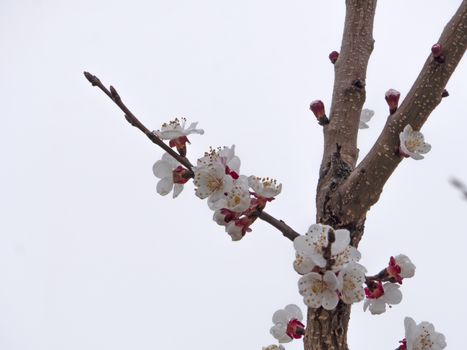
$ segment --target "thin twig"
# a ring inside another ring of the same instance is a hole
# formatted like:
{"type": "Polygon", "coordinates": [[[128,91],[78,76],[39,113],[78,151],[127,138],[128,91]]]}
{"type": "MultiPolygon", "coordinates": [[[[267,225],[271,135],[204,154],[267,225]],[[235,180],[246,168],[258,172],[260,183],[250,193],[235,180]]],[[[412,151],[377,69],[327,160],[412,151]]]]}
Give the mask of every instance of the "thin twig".
{"type": "Polygon", "coordinates": [[[455,178],[452,178],[450,181],[450,183],[460,191],[461,191],[466,200],[467,198],[467,187],[459,180],[455,178]]]}
{"type": "Polygon", "coordinates": [[[282,232],[283,236],[284,236],[292,241],[297,237],[301,235],[295,231],[289,226],[282,221],[275,218],[269,214],[263,211],[262,211],[259,217],[259,218],[275,227],[277,229],[282,232]]]}
{"type": "MultiPolygon", "coordinates": [[[[109,90],[104,86],[98,77],[85,71],[84,75],[89,82],[94,86],[96,86],[106,94],[125,114],[126,120],[133,126],[137,128],[141,131],[154,143],[160,147],[191,171],[191,177],[194,177],[193,166],[187,158],[180,155],[174,151],[152,132],[142,123],[136,117],[126,106],[122,101],[121,97],[112,85],[109,90]]],[[[283,233],[283,235],[293,241],[299,234],[296,232],[281,220],[276,219],[270,215],[263,211],[261,211],[259,218],[269,223],[283,233]]]]}
{"type": "Polygon", "coordinates": [[[151,131],[142,124],[136,117],[126,106],[123,102],[121,98],[114,87],[110,85],[110,89],[108,89],[103,85],[98,77],[89,73],[90,72],[84,72],[86,79],[94,86],[96,86],[106,94],[124,113],[126,120],[133,126],[137,128],[145,134],[151,141],[159,146],[192,172],[193,166],[187,158],[180,155],[173,150],[151,131]]]}

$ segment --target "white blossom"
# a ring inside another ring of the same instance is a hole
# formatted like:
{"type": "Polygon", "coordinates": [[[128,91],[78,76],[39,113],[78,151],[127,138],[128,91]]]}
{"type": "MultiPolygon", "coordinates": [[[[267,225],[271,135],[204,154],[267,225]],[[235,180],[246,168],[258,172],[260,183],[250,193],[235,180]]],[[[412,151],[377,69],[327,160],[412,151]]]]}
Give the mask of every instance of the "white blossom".
{"type": "Polygon", "coordinates": [[[170,140],[189,135],[190,134],[204,134],[204,129],[196,129],[198,122],[192,123],[185,129],[186,119],[182,117],[180,121],[177,117],[175,120],[169,122],[162,125],[160,130],[154,131],[152,132],[160,138],[166,140],[170,140]]]}
{"type": "Polygon", "coordinates": [[[447,346],[444,335],[435,331],[433,324],[426,322],[422,322],[417,325],[415,321],[411,317],[406,317],[404,321],[405,331],[405,337],[407,350],[439,350],[443,349],[447,346]]]}
{"type": "Polygon", "coordinates": [[[365,129],[369,128],[367,122],[369,122],[373,116],[375,112],[373,110],[367,109],[363,109],[360,116],[359,127],[361,129],[365,129]]]}
{"type": "Polygon", "coordinates": [[[337,306],[339,299],[337,291],[339,286],[339,282],[334,272],[330,271],[326,271],[324,275],[315,272],[311,272],[303,276],[299,280],[299,293],[303,296],[304,302],[306,305],[312,308],[317,308],[322,307],[327,310],[332,310],[337,306]]]}
{"type": "Polygon", "coordinates": [[[366,268],[358,263],[352,262],[347,265],[340,271],[338,275],[340,296],[341,300],[347,304],[350,304],[358,302],[364,299],[365,293],[363,285],[365,278],[366,268]]]}
{"type": "Polygon", "coordinates": [[[399,285],[393,283],[387,282],[382,287],[382,294],[377,297],[368,297],[368,292],[363,307],[365,312],[369,307],[369,311],[373,314],[380,314],[386,311],[386,304],[391,305],[399,304],[402,299],[402,294],[399,289],[399,285]]]}
{"type": "Polygon", "coordinates": [[[282,345],[278,345],[274,344],[272,345],[270,345],[266,347],[262,347],[262,350],[285,350],[285,349],[282,345]]]}
{"type": "Polygon", "coordinates": [[[227,226],[229,222],[238,218],[239,214],[225,208],[221,208],[223,209],[216,210],[213,215],[213,219],[218,225],[223,226],[227,226]]]}
{"type": "Polygon", "coordinates": [[[162,157],[162,159],[157,161],[153,166],[153,172],[156,177],[160,179],[157,185],[156,190],[160,195],[165,196],[173,190],[173,198],[175,198],[180,194],[183,189],[183,184],[178,183],[174,183],[173,176],[173,171],[181,164],[172,157],[172,156],[166,153],[162,157]]]}
{"type": "Polygon", "coordinates": [[[277,181],[275,179],[265,178],[261,178],[253,176],[248,177],[249,185],[258,196],[270,199],[276,196],[280,193],[282,188],[282,184],[277,184],[277,181]]]}
{"type": "Polygon", "coordinates": [[[212,165],[208,166],[197,167],[193,168],[194,172],[194,183],[196,187],[195,193],[199,198],[204,199],[212,196],[216,199],[222,196],[232,188],[233,184],[233,178],[225,174],[225,166],[220,163],[213,163],[212,165]]]}
{"type": "MultiPolygon", "coordinates": [[[[307,235],[298,236],[294,241],[294,247],[297,253],[312,260],[314,264],[322,268],[326,266],[327,262],[323,255],[325,249],[328,245],[328,234],[331,227],[327,225],[317,224],[312,224],[306,234],[307,235]]],[[[337,272],[344,266],[352,261],[357,262],[360,258],[360,254],[356,248],[349,245],[350,243],[350,234],[348,230],[344,229],[334,230],[335,240],[331,246],[331,257],[334,261],[332,266],[332,270],[337,272]]]]}
{"type": "Polygon", "coordinates": [[[204,199],[210,197],[210,205],[224,196],[224,193],[228,192],[233,188],[234,180],[239,178],[240,159],[234,154],[235,146],[230,147],[232,148],[225,147],[222,149],[212,150],[204,155],[204,156],[197,161],[197,166],[193,168],[194,174],[195,193],[199,198],[204,199]]]}
{"type": "Polygon", "coordinates": [[[313,268],[316,266],[312,259],[310,257],[297,252],[296,254],[296,258],[293,264],[293,266],[296,272],[302,275],[312,272],[313,268]]]}
{"type": "Polygon", "coordinates": [[[400,143],[400,147],[399,152],[404,156],[410,157],[416,160],[420,160],[425,157],[420,154],[425,154],[431,150],[431,145],[424,142],[424,138],[423,134],[419,131],[414,131],[409,123],[399,135],[400,143]]]}
{"type": "Polygon", "coordinates": [[[403,254],[399,254],[393,259],[395,259],[395,263],[399,266],[401,270],[399,274],[403,278],[410,278],[414,276],[416,267],[407,256],[403,254]]]}
{"type": "Polygon", "coordinates": [[[290,333],[295,331],[291,329],[297,326],[305,327],[301,322],[303,318],[302,312],[298,306],[294,304],[289,304],[283,309],[278,310],[273,314],[272,321],[274,325],[270,330],[271,335],[279,341],[279,343],[286,343],[291,341],[295,338],[301,337],[290,333]]]}
{"type": "MultiPolygon", "coordinates": [[[[199,158],[197,162],[197,167],[208,167],[214,164],[218,163],[222,164],[225,168],[226,174],[232,174],[232,172],[239,174],[241,162],[239,157],[235,155],[235,145],[232,145],[230,148],[225,146],[222,148],[215,149],[211,149],[210,152],[206,152],[203,157],[199,158]]],[[[236,177],[235,175],[232,177],[236,177]]]]}
{"type": "Polygon", "coordinates": [[[249,224],[247,219],[243,220],[244,219],[236,219],[238,220],[233,220],[231,221],[227,224],[225,229],[227,233],[231,236],[232,241],[238,241],[242,239],[246,232],[250,232],[249,224]]]}
{"type": "MultiPolygon", "coordinates": [[[[229,188],[224,187],[224,192],[217,191],[217,192],[212,194],[208,199],[208,205],[211,210],[217,210],[222,208],[226,208],[232,211],[239,213],[243,212],[250,207],[250,195],[248,183],[248,180],[246,176],[240,176],[237,180],[229,181],[229,188]]],[[[225,176],[230,177],[229,174],[225,176]]]]}

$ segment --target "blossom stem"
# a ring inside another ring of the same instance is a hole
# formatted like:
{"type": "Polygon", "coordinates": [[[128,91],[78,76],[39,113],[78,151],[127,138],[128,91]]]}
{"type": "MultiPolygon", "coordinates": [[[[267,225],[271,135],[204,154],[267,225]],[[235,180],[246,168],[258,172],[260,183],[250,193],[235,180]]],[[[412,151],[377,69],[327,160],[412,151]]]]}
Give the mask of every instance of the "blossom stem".
{"type": "Polygon", "coordinates": [[[96,86],[106,94],[124,113],[126,120],[133,126],[137,128],[141,131],[154,143],[160,147],[168,153],[193,173],[193,166],[187,158],[182,156],[178,154],[167,145],[158,137],[151,131],[140,122],[136,117],[127,107],[123,102],[121,98],[114,87],[110,85],[110,90],[105,87],[97,76],[93,75],[88,72],[84,72],[86,79],[94,86],[96,86]]]}
{"type": "MultiPolygon", "coordinates": [[[[89,82],[94,86],[96,86],[102,91],[122,110],[127,121],[133,126],[137,128],[141,131],[154,143],[160,147],[179,162],[189,170],[189,172],[183,176],[190,178],[194,177],[193,166],[189,160],[176,152],[166,144],[143,124],[136,117],[123,102],[121,98],[114,87],[111,85],[109,90],[104,86],[98,77],[90,73],[85,71],[84,75],[89,82]]],[[[265,212],[261,210],[257,217],[267,222],[283,233],[284,236],[292,241],[300,235],[289,226],[282,221],[277,219],[265,212]]]]}

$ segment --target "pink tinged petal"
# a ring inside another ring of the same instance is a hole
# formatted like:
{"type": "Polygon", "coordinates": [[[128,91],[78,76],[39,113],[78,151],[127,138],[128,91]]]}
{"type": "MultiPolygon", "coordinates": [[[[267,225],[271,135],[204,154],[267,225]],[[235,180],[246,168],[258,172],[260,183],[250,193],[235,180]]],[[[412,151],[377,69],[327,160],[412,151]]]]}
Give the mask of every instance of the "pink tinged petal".
{"type": "Polygon", "coordinates": [[[164,160],[158,160],[153,166],[153,172],[156,177],[161,178],[171,177],[172,175],[173,168],[170,163],[164,160]]]}
{"type": "MultiPolygon", "coordinates": [[[[286,325],[290,320],[291,319],[288,311],[284,309],[280,309],[275,312],[274,313],[272,317],[272,322],[275,324],[281,324],[286,325]]],[[[284,331],[285,333],[285,329],[284,327],[284,331]]]]}
{"type": "Polygon", "coordinates": [[[284,309],[288,312],[289,316],[289,319],[295,319],[300,321],[304,318],[303,317],[301,310],[297,305],[293,304],[288,304],[284,309]]]}
{"type": "Polygon", "coordinates": [[[173,182],[171,178],[169,178],[165,177],[167,178],[162,178],[158,183],[156,188],[158,193],[163,196],[167,195],[172,190],[173,186],[173,182]]]}
{"type": "Polygon", "coordinates": [[[176,198],[183,190],[184,186],[181,184],[174,184],[173,193],[173,198],[176,198]]]}
{"type": "Polygon", "coordinates": [[[386,283],[383,285],[384,293],[384,294],[382,298],[386,303],[394,305],[400,303],[402,299],[402,294],[400,290],[399,289],[399,285],[392,283],[386,283]]]}
{"type": "Polygon", "coordinates": [[[322,307],[327,310],[331,310],[335,309],[338,303],[339,299],[337,293],[328,289],[324,291],[323,290],[322,307]]]}
{"type": "Polygon", "coordinates": [[[348,230],[344,229],[337,229],[339,230],[335,230],[335,241],[331,246],[331,253],[332,255],[336,255],[342,252],[350,243],[350,233],[348,230]]]}

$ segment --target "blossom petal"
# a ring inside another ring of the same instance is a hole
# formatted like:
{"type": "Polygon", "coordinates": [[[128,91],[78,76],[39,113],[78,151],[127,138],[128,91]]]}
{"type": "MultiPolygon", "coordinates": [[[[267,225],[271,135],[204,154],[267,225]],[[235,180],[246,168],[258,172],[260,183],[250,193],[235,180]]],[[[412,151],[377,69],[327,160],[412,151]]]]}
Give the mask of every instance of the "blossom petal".
{"type": "Polygon", "coordinates": [[[173,198],[175,198],[183,191],[184,187],[184,185],[180,184],[174,184],[173,193],[173,198]]]}
{"type": "Polygon", "coordinates": [[[381,298],[379,299],[373,299],[371,303],[370,301],[369,308],[370,312],[373,314],[381,314],[385,312],[386,310],[386,304],[381,298]]]}
{"type": "Polygon", "coordinates": [[[153,172],[156,177],[160,178],[171,177],[174,168],[172,167],[170,163],[164,160],[158,160],[153,166],[153,172]]]}
{"type": "Polygon", "coordinates": [[[159,194],[163,196],[167,195],[172,190],[173,186],[173,182],[172,178],[164,177],[166,178],[162,178],[157,184],[157,185],[156,189],[159,194]]]}
{"type": "Polygon", "coordinates": [[[303,318],[302,312],[300,308],[296,305],[294,304],[290,304],[286,306],[284,308],[289,314],[290,319],[295,319],[301,321],[303,318]]]}
{"type": "Polygon", "coordinates": [[[385,283],[383,286],[384,290],[384,294],[383,298],[387,304],[398,304],[401,302],[402,298],[402,294],[400,290],[399,289],[399,285],[392,283],[385,283]]]}
{"type": "Polygon", "coordinates": [[[289,313],[287,310],[282,309],[275,311],[272,317],[272,322],[275,324],[279,324],[279,323],[283,324],[287,324],[290,320],[289,313]]]}
{"type": "Polygon", "coordinates": [[[337,293],[332,291],[328,289],[327,289],[323,291],[322,306],[323,308],[327,310],[331,310],[335,309],[338,303],[339,299],[337,293]]]}
{"type": "Polygon", "coordinates": [[[335,230],[335,241],[331,246],[331,253],[332,255],[336,255],[342,252],[349,245],[350,241],[350,233],[348,230],[344,229],[337,229],[339,230],[335,230]]]}

